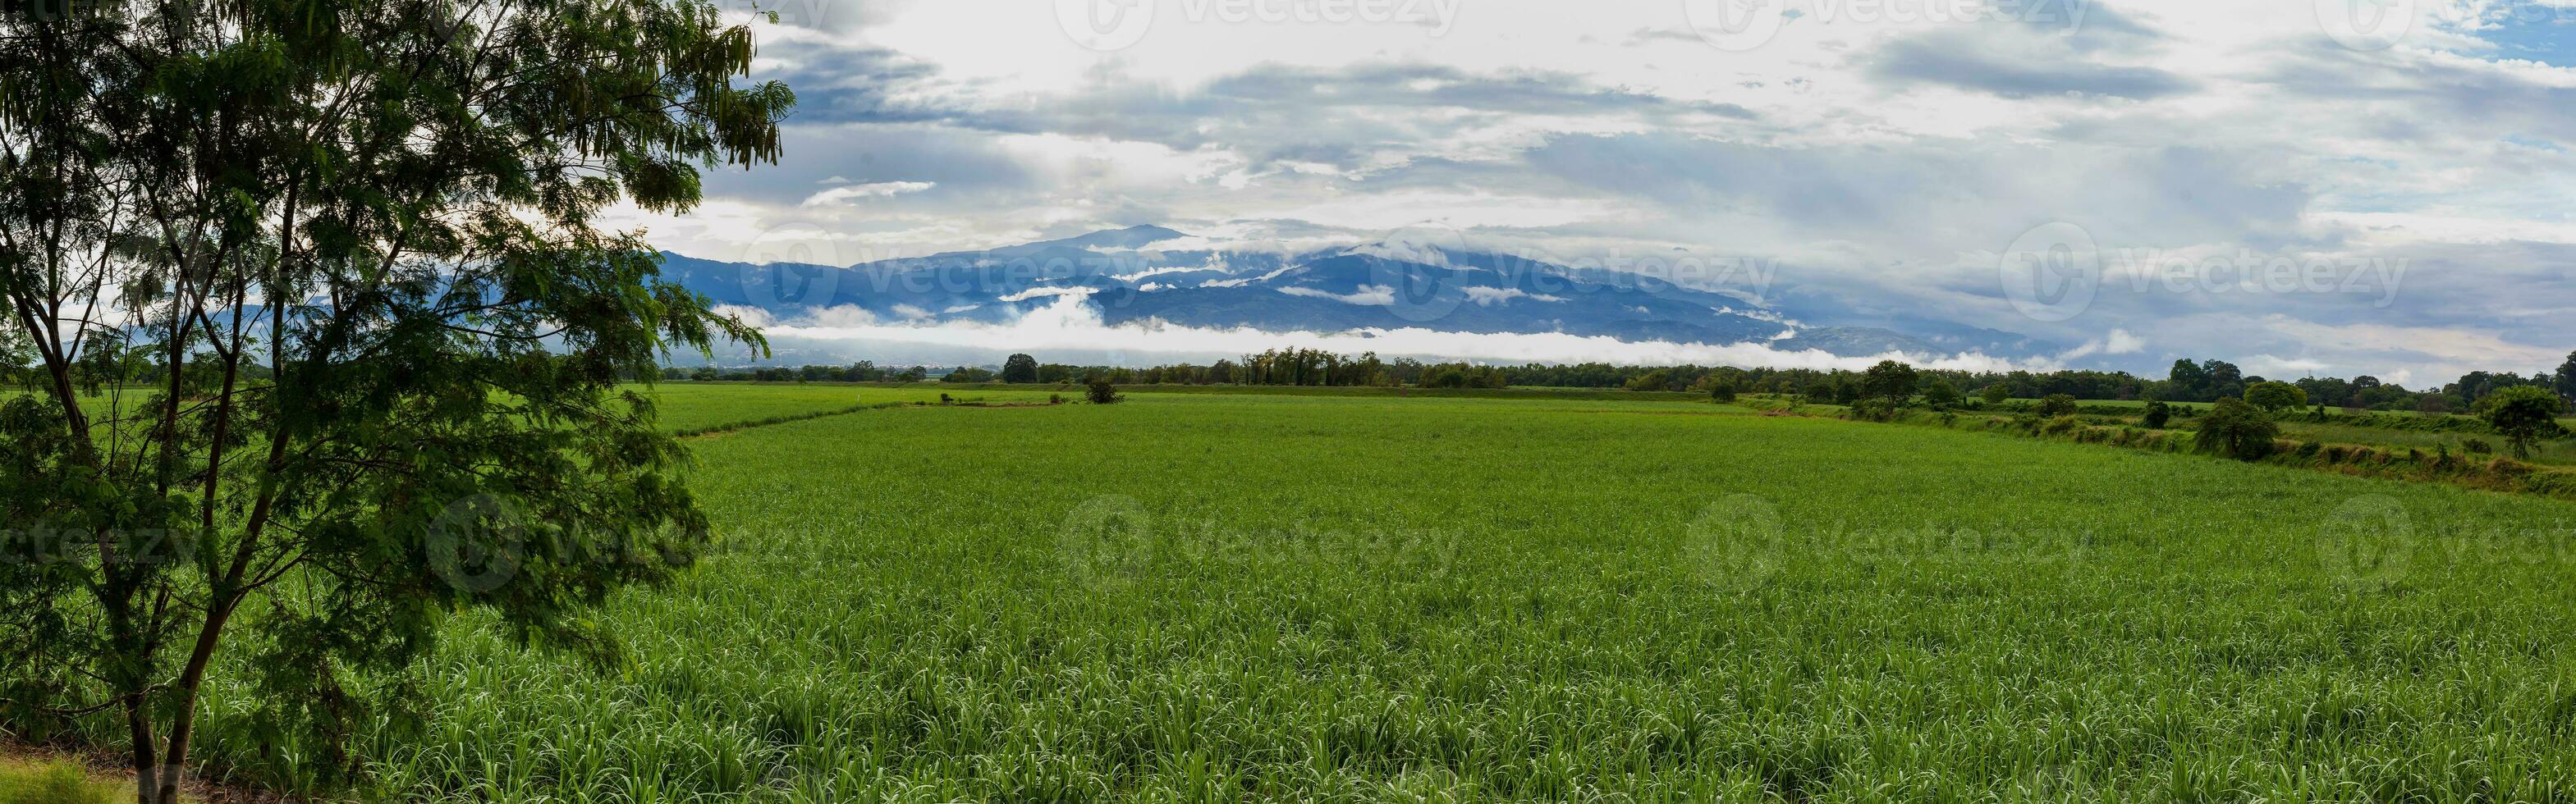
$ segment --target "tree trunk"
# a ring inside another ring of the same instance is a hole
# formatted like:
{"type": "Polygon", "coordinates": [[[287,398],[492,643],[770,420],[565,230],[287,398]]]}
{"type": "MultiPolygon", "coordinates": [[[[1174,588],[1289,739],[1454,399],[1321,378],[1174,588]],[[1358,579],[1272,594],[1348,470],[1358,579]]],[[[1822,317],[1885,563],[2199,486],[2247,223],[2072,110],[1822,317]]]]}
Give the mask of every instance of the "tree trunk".
{"type": "Polygon", "coordinates": [[[139,690],[130,690],[124,693],[126,713],[132,745],[133,767],[137,775],[136,787],[138,804],[159,804],[156,800],[158,764],[154,756],[155,742],[143,693],[139,690]]]}

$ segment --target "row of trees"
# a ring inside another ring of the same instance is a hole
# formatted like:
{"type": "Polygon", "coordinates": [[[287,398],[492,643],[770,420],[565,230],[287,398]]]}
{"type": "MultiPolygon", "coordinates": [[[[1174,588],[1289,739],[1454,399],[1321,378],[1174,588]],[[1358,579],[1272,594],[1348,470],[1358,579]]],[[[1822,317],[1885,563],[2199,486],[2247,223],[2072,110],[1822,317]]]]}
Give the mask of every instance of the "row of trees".
{"type": "MultiPolygon", "coordinates": [[[[2200,449],[2254,461],[2269,455],[2280,432],[2277,417],[2310,403],[2309,393],[2295,383],[2254,379],[2240,394],[2218,398],[2197,425],[2200,449]]],[[[1837,383],[1831,388],[1836,401],[1850,405],[1857,416],[1883,419],[1919,400],[1937,409],[1960,403],[1960,392],[1945,379],[1928,376],[1908,364],[1885,360],[1860,373],[1855,381],[1837,383]]],[[[2539,441],[2569,435],[2557,419],[2569,406],[2552,388],[2530,384],[2506,386],[2481,397],[2475,407],[2477,415],[2508,442],[2517,458],[2528,459],[2539,441]]],[[[2033,412],[2044,418],[2075,414],[2077,399],[2059,392],[2045,396],[2033,412]]],[[[2149,400],[2141,422],[2152,429],[2165,427],[2175,410],[2162,400],[2149,400]]],[[[1991,405],[2008,399],[2001,384],[1986,387],[1983,401],[1991,405]]],[[[1720,387],[1711,392],[1722,399],[1730,393],[1720,387]]]]}
{"type": "MultiPolygon", "coordinates": [[[[1149,367],[1082,366],[1039,362],[1027,354],[1012,354],[998,372],[982,367],[894,369],[863,361],[847,366],[804,366],[800,368],[665,369],[665,379],[749,379],[761,381],[859,381],[928,379],[1056,384],[1105,377],[1120,384],[1480,387],[1528,386],[1680,391],[1703,391],[1723,387],[1732,392],[1791,395],[1844,405],[1866,397],[1867,372],[1763,367],[1614,365],[1609,363],[1493,365],[1461,362],[1427,363],[1408,358],[1383,359],[1372,352],[1351,356],[1292,346],[1205,365],[1180,363],[1149,367]]],[[[2476,371],[2440,388],[2414,390],[2367,375],[2352,378],[2310,377],[2280,381],[2246,373],[2226,360],[2177,360],[2162,379],[2091,370],[1983,372],[1915,368],[1917,392],[1957,398],[2033,399],[2062,395],[2078,399],[2208,402],[2231,397],[2274,409],[2318,405],[2360,410],[2436,413],[2475,411],[2483,400],[2513,387],[2533,387],[2576,401],[2576,352],[2559,369],[2525,375],[2476,371]]]]}

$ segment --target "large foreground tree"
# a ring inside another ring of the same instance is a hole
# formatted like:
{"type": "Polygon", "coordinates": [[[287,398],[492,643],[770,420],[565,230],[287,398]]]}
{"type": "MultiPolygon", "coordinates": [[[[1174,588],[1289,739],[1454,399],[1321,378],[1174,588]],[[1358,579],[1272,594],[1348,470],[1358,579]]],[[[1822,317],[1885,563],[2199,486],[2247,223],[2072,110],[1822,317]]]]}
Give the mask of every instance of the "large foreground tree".
{"type": "Polygon", "coordinates": [[[702,0],[8,0],[0,17],[0,284],[9,342],[31,346],[36,393],[9,396],[0,415],[0,722],[25,733],[110,717],[131,747],[142,802],[173,802],[188,763],[199,693],[220,651],[240,651],[262,702],[255,727],[335,746],[401,688],[399,671],[423,654],[442,615],[488,606],[525,639],[608,658],[614,642],[577,615],[619,585],[660,580],[692,560],[705,524],[678,476],[685,455],[620,378],[651,378],[662,355],[759,335],[658,277],[656,255],[632,234],[598,229],[595,213],[622,200],[656,212],[687,209],[699,199],[699,169],[773,162],[791,93],[778,83],[735,86],[753,60],[752,35],[702,0]]]}

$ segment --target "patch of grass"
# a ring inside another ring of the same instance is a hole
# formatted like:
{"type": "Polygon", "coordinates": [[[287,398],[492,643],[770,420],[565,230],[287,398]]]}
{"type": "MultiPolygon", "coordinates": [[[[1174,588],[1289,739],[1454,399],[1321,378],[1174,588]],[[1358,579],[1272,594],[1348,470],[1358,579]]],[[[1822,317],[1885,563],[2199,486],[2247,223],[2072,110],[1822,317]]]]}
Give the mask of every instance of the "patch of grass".
{"type": "Polygon", "coordinates": [[[29,762],[0,758],[0,804],[112,804],[118,800],[132,800],[130,784],[123,786],[94,781],[81,765],[68,761],[29,762]]]}
{"type": "Polygon", "coordinates": [[[1024,390],[965,393],[960,388],[921,383],[877,386],[848,384],[662,382],[652,386],[651,395],[656,402],[658,421],[665,430],[686,436],[726,431],[862,409],[883,404],[937,403],[944,392],[956,398],[971,396],[980,401],[1005,402],[1044,402],[1047,390],[1021,385],[1024,390]]]}

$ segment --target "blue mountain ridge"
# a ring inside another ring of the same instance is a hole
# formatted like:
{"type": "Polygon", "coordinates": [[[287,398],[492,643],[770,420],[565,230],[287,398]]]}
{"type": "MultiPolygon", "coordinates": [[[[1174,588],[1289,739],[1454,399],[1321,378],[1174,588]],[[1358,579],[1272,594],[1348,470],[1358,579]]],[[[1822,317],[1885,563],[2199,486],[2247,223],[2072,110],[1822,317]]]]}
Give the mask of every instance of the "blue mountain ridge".
{"type": "Polygon", "coordinates": [[[2003,358],[2054,354],[2064,347],[2010,333],[1897,314],[1844,314],[1811,298],[1791,311],[1758,304],[1742,289],[1684,286],[1598,268],[1574,268],[1519,256],[1416,243],[1380,242],[1294,253],[1154,247],[1187,236],[1160,226],[1136,226],[1014,246],[836,266],[790,263],[752,264],[714,261],[665,252],[664,276],[718,304],[760,308],[778,321],[794,322],[835,307],[845,321],[853,308],[878,321],[930,325],[952,322],[1006,322],[1079,293],[1111,326],[1155,320],[1186,326],[1322,332],[1411,328],[1470,333],[1550,333],[1691,344],[1767,343],[1778,350],[1816,349],[1837,355],[1982,353],[2003,358]]]}

